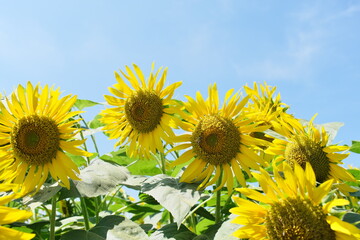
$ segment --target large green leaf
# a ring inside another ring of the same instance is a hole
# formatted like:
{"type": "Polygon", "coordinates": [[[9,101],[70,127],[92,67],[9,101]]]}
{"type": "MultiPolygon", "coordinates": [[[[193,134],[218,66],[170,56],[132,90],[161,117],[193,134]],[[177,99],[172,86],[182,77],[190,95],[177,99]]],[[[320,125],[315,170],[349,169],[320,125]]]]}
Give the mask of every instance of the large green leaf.
{"type": "Polygon", "coordinates": [[[129,188],[136,190],[141,190],[141,188],[143,184],[147,179],[147,177],[138,175],[130,175],[128,179],[124,182],[121,184],[129,188]]]}
{"type": "Polygon", "coordinates": [[[104,238],[106,238],[106,237],[108,230],[115,228],[113,227],[119,224],[125,220],[125,218],[121,216],[111,215],[110,216],[106,216],[100,220],[98,224],[91,229],[89,230],[94,233],[104,238]]]}
{"type": "Polygon", "coordinates": [[[138,160],[132,164],[127,167],[131,174],[136,175],[142,175],[153,176],[159,174],[161,174],[161,170],[157,167],[158,163],[155,159],[152,159],[148,160],[138,160]]]}
{"type": "Polygon", "coordinates": [[[125,220],[118,224],[112,229],[107,232],[106,240],[145,240],[149,239],[149,238],[143,229],[137,224],[128,219],[125,219],[125,220]]]}
{"type": "Polygon", "coordinates": [[[82,230],[74,230],[66,233],[61,236],[60,240],[106,240],[106,238],[104,238],[94,233],[88,231],[82,230]]]}
{"type": "Polygon", "coordinates": [[[85,108],[90,107],[96,105],[97,105],[101,104],[90,100],[78,99],[77,99],[74,105],[80,110],[84,109],[85,108]]]}
{"type": "Polygon", "coordinates": [[[352,141],[352,145],[350,149],[351,152],[352,150],[352,152],[360,154],[360,141],[352,141]]]}
{"type": "Polygon", "coordinates": [[[58,200],[62,200],[68,198],[76,198],[81,196],[81,195],[75,185],[74,181],[72,180],[70,180],[70,189],[64,188],[63,187],[60,191],[60,195],[58,200]]]}
{"type": "Polygon", "coordinates": [[[239,229],[242,226],[238,224],[231,223],[236,216],[234,215],[230,215],[230,219],[224,222],[218,230],[214,238],[214,240],[237,240],[239,239],[233,236],[232,237],[232,233],[239,229]]]}
{"type": "Polygon", "coordinates": [[[93,120],[91,120],[88,124],[89,128],[96,129],[105,125],[106,124],[102,123],[99,119],[101,118],[101,115],[96,115],[93,120]]]}
{"type": "Polygon", "coordinates": [[[181,226],[179,228],[176,223],[172,223],[167,225],[156,231],[150,236],[150,240],[191,240],[196,237],[196,234],[195,234],[188,229],[183,225],[179,225],[181,226]]]}
{"type": "Polygon", "coordinates": [[[136,160],[128,157],[127,157],[125,148],[121,148],[116,151],[113,151],[103,155],[99,158],[101,159],[108,162],[113,162],[118,164],[119,165],[123,166],[127,166],[131,163],[135,161],[136,160]]]}
{"type": "Polygon", "coordinates": [[[53,197],[61,188],[61,186],[57,183],[52,184],[44,183],[43,186],[41,186],[40,190],[34,195],[33,196],[29,195],[24,197],[23,199],[23,203],[31,208],[34,208],[39,206],[45,202],[53,197]]]}
{"type": "Polygon", "coordinates": [[[90,197],[94,197],[106,194],[118,185],[126,181],[129,176],[128,170],[124,167],[113,164],[103,161],[99,159],[94,159],[90,165],[80,171],[79,177],[83,180],[81,181],[75,181],[76,188],[83,196],[90,197]]]}
{"type": "Polygon", "coordinates": [[[173,178],[163,174],[151,177],[145,181],[142,187],[142,192],[152,196],[165,208],[173,215],[174,219],[177,223],[179,227],[182,221],[190,210],[192,206],[196,204],[200,197],[200,192],[196,190],[198,184],[180,183],[178,178],[173,178]]]}

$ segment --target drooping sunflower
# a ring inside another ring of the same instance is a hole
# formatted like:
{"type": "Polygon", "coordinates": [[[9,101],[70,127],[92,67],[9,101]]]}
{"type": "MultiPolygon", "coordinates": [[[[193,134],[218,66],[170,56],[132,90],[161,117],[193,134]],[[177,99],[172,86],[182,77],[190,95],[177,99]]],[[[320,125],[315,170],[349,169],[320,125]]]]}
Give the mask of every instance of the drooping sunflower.
{"type": "Polygon", "coordinates": [[[216,84],[209,86],[209,96],[205,101],[199,91],[196,94],[196,99],[186,96],[188,102],[184,103],[185,109],[189,114],[182,114],[183,123],[178,125],[187,133],[177,136],[174,141],[180,144],[173,148],[172,151],[183,150],[182,155],[172,163],[173,166],[186,163],[191,160],[180,180],[186,182],[191,182],[202,181],[198,188],[204,188],[215,183],[220,177],[221,181],[216,191],[226,184],[230,193],[233,187],[234,175],[241,185],[246,185],[242,169],[251,176],[250,168],[257,169],[262,165],[266,165],[266,162],[255,153],[252,146],[262,145],[266,145],[266,141],[252,137],[250,134],[254,132],[261,132],[268,128],[268,125],[262,125],[262,122],[255,123],[242,114],[242,110],[250,96],[244,97],[241,101],[239,93],[232,94],[234,89],[227,91],[223,105],[219,109],[219,98],[216,84]]]}
{"type": "MultiPolygon", "coordinates": [[[[249,118],[252,118],[256,121],[262,121],[265,123],[271,125],[270,130],[274,131],[282,135],[286,130],[282,125],[283,122],[287,122],[294,118],[292,115],[287,113],[289,106],[281,101],[281,97],[279,93],[275,96],[276,87],[270,86],[265,83],[261,84],[254,82],[253,87],[244,86],[245,91],[250,97],[249,104],[243,108],[249,118]]],[[[269,136],[264,137],[264,133],[262,134],[258,134],[258,137],[260,137],[270,140],[273,139],[269,136]]]]}
{"type": "Polygon", "coordinates": [[[287,129],[286,140],[282,139],[275,139],[272,144],[265,152],[269,154],[276,155],[275,161],[280,163],[284,160],[290,164],[297,163],[304,168],[307,161],[309,162],[314,170],[317,182],[323,182],[332,178],[337,182],[340,180],[351,181],[355,181],[355,178],[341,166],[342,162],[350,153],[342,153],[350,148],[349,147],[329,144],[329,135],[324,128],[320,130],[314,126],[313,122],[315,115],[308,124],[304,125],[299,122],[299,120],[293,119],[291,123],[289,124],[284,123],[284,127],[287,129]]]}
{"type": "Polygon", "coordinates": [[[0,103],[0,180],[4,180],[5,183],[15,183],[20,184],[29,191],[36,190],[45,182],[50,171],[52,178],[68,188],[70,187],[68,177],[79,180],[75,173],[79,173],[77,166],[65,153],[65,151],[75,155],[90,156],[91,154],[78,148],[86,140],[74,140],[74,136],[80,131],[75,125],[80,119],[73,119],[80,111],[70,111],[76,100],[76,96],[68,95],[59,99],[60,90],[51,88],[46,85],[40,89],[39,85],[33,86],[29,81],[25,89],[21,84],[9,97],[5,97],[5,101],[0,103]]]}
{"type": "Polygon", "coordinates": [[[120,139],[116,142],[115,147],[128,144],[127,153],[129,157],[151,158],[151,153],[164,152],[163,141],[172,143],[171,139],[175,136],[172,127],[176,127],[174,118],[178,118],[173,115],[181,110],[176,101],[172,99],[175,89],[181,85],[181,82],[174,83],[164,88],[167,72],[166,68],[159,77],[162,67],[154,74],[154,63],[148,79],[145,78],[140,68],[134,64],[134,72],[126,65],[126,73],[121,71],[122,77],[119,73],[115,72],[115,76],[117,83],[107,89],[115,96],[104,95],[107,103],[115,107],[106,109],[101,112],[102,118],[99,120],[105,124],[103,129],[110,135],[110,139],[120,139]],[[130,82],[130,87],[124,80],[124,78],[130,82]],[[157,82],[158,77],[160,78],[157,82]]]}
{"type": "MultiPolygon", "coordinates": [[[[8,203],[15,198],[19,197],[21,193],[10,193],[12,194],[5,195],[0,197],[0,240],[26,240],[31,239],[36,236],[34,234],[22,232],[3,226],[15,222],[22,221],[26,220],[32,216],[32,212],[2,206],[8,203]]],[[[0,184],[0,193],[3,192],[10,191],[17,187],[13,184],[0,184]]]]}
{"type": "Polygon", "coordinates": [[[232,234],[239,238],[248,238],[252,240],[271,239],[301,239],[308,240],[313,239],[342,240],[352,240],[359,239],[360,235],[360,230],[352,224],[343,221],[336,217],[329,214],[330,210],[335,206],[341,206],[348,205],[350,201],[343,199],[334,199],[322,206],[321,201],[329,192],[334,181],[333,179],[327,180],[317,187],[315,175],[310,163],[306,163],[305,170],[295,162],[293,168],[285,163],[283,169],[284,178],[281,177],[276,167],[274,167],[274,179],[264,170],[260,168],[260,173],[252,173],[257,180],[265,193],[263,194],[253,189],[245,188],[241,188],[235,189],[247,197],[259,202],[260,204],[253,201],[244,199],[239,197],[233,197],[238,206],[229,210],[232,214],[239,215],[232,221],[243,226],[232,234]]]}

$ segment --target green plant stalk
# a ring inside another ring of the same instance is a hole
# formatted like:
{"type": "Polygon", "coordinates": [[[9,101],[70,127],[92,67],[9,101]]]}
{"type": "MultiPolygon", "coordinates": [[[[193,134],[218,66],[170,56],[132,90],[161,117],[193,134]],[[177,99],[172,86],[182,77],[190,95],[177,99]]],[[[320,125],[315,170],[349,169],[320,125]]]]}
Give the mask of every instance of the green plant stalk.
{"type": "MultiPolygon", "coordinates": [[[[94,147],[96,152],[98,155],[99,157],[100,155],[97,145],[95,138],[92,133],[90,136],[93,142],[94,147]]],[[[81,115],[80,116],[80,117],[82,121],[88,130],[89,129],[90,129],[88,125],[84,119],[83,119],[81,115]]],[[[83,136],[82,137],[83,139],[83,136]]]]}
{"type": "MultiPolygon", "coordinates": [[[[165,158],[165,154],[161,152],[160,154],[161,164],[161,169],[163,174],[166,174],[166,165],[165,158]]],[[[169,219],[170,223],[173,223],[174,221],[174,219],[171,213],[169,211],[169,219]]]]}
{"type": "Polygon", "coordinates": [[[56,210],[57,194],[55,194],[52,198],[51,203],[52,209],[51,207],[51,212],[49,216],[50,226],[50,233],[49,240],[55,240],[55,230],[56,214],[56,210]]]}
{"type": "Polygon", "coordinates": [[[164,165],[166,165],[165,161],[165,157],[164,153],[161,152],[160,154],[161,164],[161,169],[163,174],[166,174],[166,166],[164,165]]]}
{"type": "Polygon", "coordinates": [[[193,230],[194,233],[197,234],[197,228],[196,230],[197,220],[194,212],[191,216],[191,222],[193,230]]]}
{"type": "Polygon", "coordinates": [[[82,211],[84,218],[85,230],[89,230],[90,228],[89,217],[85,201],[86,200],[82,197],[80,197],[80,200],[82,211]]]}
{"type": "MultiPolygon", "coordinates": [[[[215,224],[220,222],[221,220],[221,189],[219,189],[216,193],[216,201],[215,218],[215,224]]],[[[222,179],[222,172],[221,173],[218,180],[217,179],[216,188],[220,186],[222,179]]],[[[222,171],[222,169],[220,170],[222,171]]]]}
{"type": "MultiPolygon", "coordinates": [[[[102,202],[102,198],[99,196],[95,198],[96,210],[96,223],[100,222],[99,221],[100,203],[102,202]]],[[[96,151],[98,155],[100,157],[97,145],[95,139],[93,135],[91,135],[92,140],[96,151]]],[[[85,214],[84,209],[86,210],[86,213],[88,216],[86,204],[83,198],[81,196],[81,205],[85,204],[84,208],[82,205],[82,210],[85,214]]],[[[79,115],[82,121],[87,128],[89,128],[88,125],[81,115],[79,115]]],[[[88,151],[86,143],[84,141],[83,146],[84,144],[84,150],[87,151],[88,151]]],[[[85,139],[83,134],[81,130],[80,132],[81,138],[83,140],[85,139]]],[[[86,157],[88,166],[90,163],[90,158],[88,157],[86,157]]],[[[85,228],[86,226],[86,221],[89,226],[89,220],[85,221],[85,228]]],[[[84,218],[85,220],[85,216],[84,214],[84,218]]]]}

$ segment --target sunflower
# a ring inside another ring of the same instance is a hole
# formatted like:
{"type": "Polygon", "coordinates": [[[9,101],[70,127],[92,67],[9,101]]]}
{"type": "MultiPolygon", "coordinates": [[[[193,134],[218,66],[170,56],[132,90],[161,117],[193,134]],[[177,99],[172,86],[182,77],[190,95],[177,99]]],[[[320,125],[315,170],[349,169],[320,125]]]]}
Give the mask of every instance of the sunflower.
{"type": "MultiPolygon", "coordinates": [[[[36,236],[33,234],[22,232],[3,226],[1,225],[6,225],[15,222],[20,221],[24,221],[32,216],[32,212],[27,211],[23,210],[15,209],[3,206],[3,205],[8,203],[16,197],[20,197],[19,193],[10,193],[12,194],[5,195],[0,197],[0,240],[26,240],[31,239],[36,236]]],[[[17,187],[13,184],[0,184],[0,193],[7,191],[12,190],[17,187]]]]}
{"type": "Polygon", "coordinates": [[[232,222],[243,225],[242,227],[232,234],[238,238],[261,239],[302,239],[306,240],[315,239],[325,239],[329,240],[336,239],[352,240],[359,239],[360,235],[360,230],[352,224],[343,221],[336,217],[329,214],[330,210],[335,206],[343,206],[350,203],[344,199],[334,199],[322,205],[321,200],[328,194],[334,180],[332,179],[326,181],[317,187],[315,175],[310,164],[307,162],[305,170],[295,162],[293,169],[288,164],[284,164],[283,172],[285,178],[281,177],[276,167],[274,167],[274,179],[264,170],[260,168],[260,173],[252,173],[258,181],[264,192],[264,195],[254,189],[244,188],[235,189],[247,197],[259,202],[259,204],[252,201],[237,197],[233,197],[238,207],[230,209],[231,213],[238,215],[232,222]]]}
{"type": "Polygon", "coordinates": [[[33,86],[29,81],[25,88],[20,84],[10,97],[6,97],[4,102],[0,102],[0,180],[4,180],[5,183],[14,183],[21,184],[29,191],[38,190],[48,177],[49,172],[56,181],[60,180],[61,184],[68,188],[70,187],[68,177],[79,180],[75,173],[79,173],[77,166],[65,153],[65,151],[75,155],[90,156],[91,154],[76,147],[83,144],[85,140],[73,140],[74,136],[80,131],[75,126],[80,119],[74,120],[73,117],[81,112],[79,111],[69,112],[76,100],[76,96],[68,95],[62,98],[59,98],[60,93],[59,89],[48,88],[48,85],[40,89],[39,85],[33,86]]]}
{"type": "MultiPolygon", "coordinates": [[[[294,117],[286,112],[289,108],[289,106],[282,102],[280,94],[275,95],[276,87],[269,86],[266,83],[262,84],[255,83],[254,81],[253,88],[244,85],[245,92],[250,96],[249,104],[243,108],[248,117],[253,119],[258,122],[262,121],[263,122],[269,125],[271,125],[270,130],[274,131],[280,134],[284,134],[284,129],[281,123],[291,121],[294,117]]],[[[256,133],[255,136],[270,141],[274,139],[270,136],[265,135],[265,133],[256,133]]]]}
{"type": "Polygon", "coordinates": [[[249,99],[248,95],[240,101],[240,97],[238,93],[233,94],[233,89],[227,92],[225,98],[223,105],[219,109],[219,98],[216,84],[209,86],[209,96],[205,101],[199,91],[196,95],[196,99],[186,96],[188,102],[184,103],[185,109],[190,114],[181,114],[184,120],[182,124],[177,124],[187,132],[182,135],[177,136],[174,141],[179,144],[170,151],[183,151],[182,155],[171,164],[172,166],[186,163],[191,160],[191,162],[182,175],[180,180],[186,182],[191,182],[202,181],[198,188],[204,188],[212,184],[221,179],[219,186],[214,190],[217,191],[226,184],[230,193],[233,187],[234,175],[240,184],[246,186],[244,175],[242,169],[249,175],[251,175],[249,168],[258,169],[260,165],[266,165],[266,162],[255,153],[252,146],[261,145],[266,145],[266,141],[251,137],[250,134],[254,132],[262,132],[270,126],[252,122],[242,114],[242,109],[249,99]],[[214,171],[215,175],[211,178],[214,171]]]}
{"type": "Polygon", "coordinates": [[[286,140],[280,139],[275,139],[270,147],[265,151],[267,154],[276,155],[275,162],[283,162],[284,159],[291,165],[296,162],[303,168],[308,161],[314,170],[317,182],[323,182],[329,179],[334,179],[337,183],[339,180],[354,181],[356,179],[345,169],[338,165],[342,164],[342,160],[346,158],[350,153],[337,153],[349,150],[348,146],[333,145],[329,144],[329,135],[324,128],[320,130],[314,126],[313,122],[315,115],[307,125],[303,125],[297,120],[293,119],[291,124],[284,123],[284,128],[287,129],[286,140]]]}
{"type": "Polygon", "coordinates": [[[154,75],[154,63],[152,69],[147,81],[138,66],[134,64],[134,72],[126,65],[126,73],[121,71],[122,76],[115,71],[115,76],[117,83],[107,89],[115,96],[104,95],[107,103],[115,107],[106,109],[101,112],[101,120],[105,125],[103,129],[109,134],[109,139],[118,139],[114,147],[128,144],[127,153],[129,157],[150,158],[152,153],[156,153],[157,151],[164,152],[162,140],[169,142],[175,136],[172,127],[175,127],[174,114],[180,111],[180,108],[175,100],[172,99],[175,89],[181,85],[181,82],[174,83],[163,89],[167,74],[167,68],[163,71],[158,82],[157,79],[161,72],[161,67],[154,75]],[[125,84],[124,77],[130,82],[131,86],[125,84]]]}

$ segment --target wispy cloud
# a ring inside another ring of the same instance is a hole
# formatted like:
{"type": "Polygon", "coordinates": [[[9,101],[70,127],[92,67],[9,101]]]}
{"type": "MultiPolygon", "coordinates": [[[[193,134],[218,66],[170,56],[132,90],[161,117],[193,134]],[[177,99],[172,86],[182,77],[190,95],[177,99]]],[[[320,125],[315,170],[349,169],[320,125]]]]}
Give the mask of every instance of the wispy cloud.
{"type": "Polygon", "coordinates": [[[314,62],[321,52],[321,41],[323,34],[321,30],[315,29],[313,30],[299,30],[290,34],[287,37],[287,44],[282,48],[273,56],[267,56],[255,62],[243,64],[235,64],[235,68],[239,76],[255,76],[259,80],[264,80],[295,81],[299,80],[303,81],[312,71],[314,62]]]}
{"type": "Polygon", "coordinates": [[[243,77],[256,76],[257,80],[301,81],[310,83],[318,67],[318,63],[327,55],[329,40],[328,36],[336,36],[336,32],[340,30],[342,25],[340,19],[344,18],[351,17],[360,12],[360,4],[348,6],[341,9],[330,7],[327,8],[322,5],[315,3],[291,14],[290,13],[289,22],[284,24],[284,28],[288,29],[282,37],[286,39],[286,43],[275,52],[274,50],[271,55],[266,55],[261,59],[257,59],[256,62],[238,63],[233,65],[239,76],[243,77]]]}

